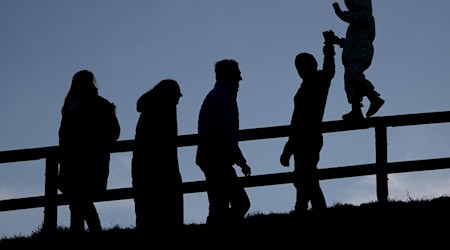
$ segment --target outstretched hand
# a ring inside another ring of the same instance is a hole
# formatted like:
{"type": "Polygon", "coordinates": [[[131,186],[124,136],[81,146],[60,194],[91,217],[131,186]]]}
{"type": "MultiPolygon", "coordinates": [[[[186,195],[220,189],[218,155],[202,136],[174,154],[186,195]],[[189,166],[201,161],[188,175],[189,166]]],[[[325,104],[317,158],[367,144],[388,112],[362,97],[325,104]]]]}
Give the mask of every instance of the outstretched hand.
{"type": "Polygon", "coordinates": [[[241,166],[242,173],[243,173],[245,177],[246,175],[246,177],[251,175],[251,170],[250,166],[249,166],[246,164],[245,164],[241,166]]]}
{"type": "Polygon", "coordinates": [[[327,30],[329,31],[324,31],[323,34],[325,42],[325,44],[337,44],[339,43],[339,39],[334,33],[332,30],[327,30]]]}
{"type": "Polygon", "coordinates": [[[338,2],[334,2],[332,5],[334,9],[335,13],[339,13],[342,12],[342,11],[338,2]]]}
{"type": "Polygon", "coordinates": [[[283,153],[280,157],[280,161],[281,165],[285,167],[289,167],[290,157],[288,155],[284,154],[283,153]]]}

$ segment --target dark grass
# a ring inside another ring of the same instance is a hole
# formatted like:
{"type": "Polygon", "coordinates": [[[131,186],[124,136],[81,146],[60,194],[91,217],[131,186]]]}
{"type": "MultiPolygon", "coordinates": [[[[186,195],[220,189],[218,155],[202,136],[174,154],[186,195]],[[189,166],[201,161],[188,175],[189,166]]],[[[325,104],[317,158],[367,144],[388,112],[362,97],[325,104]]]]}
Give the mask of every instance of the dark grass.
{"type": "Polygon", "coordinates": [[[243,247],[266,249],[270,248],[283,249],[297,245],[302,246],[350,248],[372,248],[376,246],[389,248],[394,245],[403,247],[425,247],[429,249],[438,245],[445,249],[450,239],[450,197],[444,196],[438,198],[406,201],[371,202],[359,205],[343,204],[336,204],[321,213],[309,211],[303,216],[298,216],[292,213],[279,213],[268,214],[256,213],[248,215],[244,222],[236,227],[213,229],[204,224],[185,224],[183,235],[175,237],[172,235],[156,236],[157,231],[142,238],[138,237],[134,228],[125,228],[115,227],[107,229],[98,234],[87,233],[81,236],[75,237],[70,234],[67,228],[58,228],[54,234],[48,235],[38,229],[29,236],[18,236],[0,239],[0,249],[16,249],[50,247],[72,246],[80,249],[95,245],[104,246],[116,246],[125,249],[165,249],[171,247],[222,249],[227,246],[237,249],[243,247]],[[151,247],[157,239],[157,248],[151,247]]]}

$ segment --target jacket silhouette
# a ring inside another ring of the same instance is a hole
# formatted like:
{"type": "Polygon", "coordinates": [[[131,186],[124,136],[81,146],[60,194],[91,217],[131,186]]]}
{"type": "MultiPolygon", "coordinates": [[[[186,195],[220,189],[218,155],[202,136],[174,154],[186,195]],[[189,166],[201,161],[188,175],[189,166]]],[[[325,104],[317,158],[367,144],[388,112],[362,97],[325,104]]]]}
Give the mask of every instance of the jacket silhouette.
{"type": "Polygon", "coordinates": [[[94,76],[90,71],[83,70],[78,72],[73,76],[72,85],[66,97],[62,111],[62,117],[59,132],[60,157],[59,180],[59,189],[69,198],[69,207],[71,211],[71,230],[78,232],[84,231],[84,221],[88,224],[90,231],[98,231],[102,228],[93,201],[96,195],[106,191],[109,172],[110,152],[113,144],[120,136],[120,126],[115,113],[115,105],[99,95],[94,76]]]}
{"type": "Polygon", "coordinates": [[[302,81],[294,98],[294,109],[291,120],[289,136],[279,160],[284,167],[289,167],[290,156],[294,155],[294,185],[296,189],[296,195],[295,212],[299,215],[304,215],[308,209],[310,201],[313,209],[318,210],[322,210],[326,208],[326,202],[319,181],[317,165],[320,159],[320,152],[323,146],[322,122],[325,110],[328,94],[332,80],[335,74],[335,53],[332,41],[336,38],[332,31],[327,31],[323,33],[325,42],[324,41],[323,54],[324,56],[322,69],[318,69],[318,65],[316,60],[313,55],[304,52],[297,55],[295,59],[295,65],[298,73],[302,81]]]}
{"type": "Polygon", "coordinates": [[[215,63],[216,82],[213,89],[208,93],[203,102],[200,109],[198,121],[198,133],[200,137],[200,141],[197,148],[196,159],[196,163],[204,173],[207,186],[207,192],[209,203],[209,211],[207,219],[207,224],[220,227],[226,225],[235,225],[243,220],[250,207],[250,201],[246,192],[239,180],[233,165],[238,165],[245,176],[250,176],[251,169],[242,153],[238,143],[237,134],[239,130],[239,113],[236,99],[239,87],[239,83],[242,79],[240,70],[237,62],[232,59],[226,59],[215,63]]]}
{"type": "Polygon", "coordinates": [[[335,43],[340,45],[343,48],[342,53],[342,62],[345,70],[344,77],[344,82],[348,103],[352,105],[352,110],[348,113],[343,115],[343,120],[358,120],[364,118],[361,110],[363,97],[367,96],[370,102],[369,108],[366,113],[366,117],[372,117],[381,107],[385,101],[381,98],[379,93],[375,91],[374,85],[366,77],[364,73],[371,65],[374,54],[374,48],[373,43],[375,38],[376,32],[371,0],[345,0],[345,4],[348,10],[343,12],[338,3],[333,3],[333,7],[337,16],[348,25],[345,38],[337,39],[335,43]]]}
{"type": "Polygon", "coordinates": [[[137,102],[137,110],[140,114],[135,133],[135,145],[132,162],[132,182],[134,194],[136,221],[136,229],[141,233],[152,233],[152,235],[163,235],[167,233],[174,234],[181,231],[183,224],[183,201],[182,180],[180,172],[177,152],[178,148],[177,139],[178,134],[177,119],[177,104],[182,95],[178,83],[170,78],[161,81],[150,90],[142,95],[137,102]]]}

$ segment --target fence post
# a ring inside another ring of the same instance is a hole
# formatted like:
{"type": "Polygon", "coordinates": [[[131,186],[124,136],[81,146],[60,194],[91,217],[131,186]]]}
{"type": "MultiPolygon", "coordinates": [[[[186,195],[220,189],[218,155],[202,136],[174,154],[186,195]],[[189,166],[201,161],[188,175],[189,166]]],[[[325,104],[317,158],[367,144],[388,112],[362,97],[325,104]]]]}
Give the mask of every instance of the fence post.
{"type": "Polygon", "coordinates": [[[376,126],[375,129],[376,156],[376,164],[375,164],[377,196],[379,202],[388,202],[388,178],[386,169],[387,165],[387,126],[376,126]]]}
{"type": "Polygon", "coordinates": [[[44,216],[43,231],[46,233],[52,233],[56,231],[57,225],[57,185],[58,163],[58,159],[54,156],[50,156],[46,158],[45,176],[45,195],[44,216]]]}

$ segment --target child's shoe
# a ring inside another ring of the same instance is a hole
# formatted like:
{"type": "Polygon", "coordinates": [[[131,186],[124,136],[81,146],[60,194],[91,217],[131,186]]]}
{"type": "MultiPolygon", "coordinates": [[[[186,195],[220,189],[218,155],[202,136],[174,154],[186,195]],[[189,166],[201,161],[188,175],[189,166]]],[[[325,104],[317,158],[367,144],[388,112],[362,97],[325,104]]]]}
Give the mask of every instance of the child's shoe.
{"type": "Polygon", "coordinates": [[[343,115],[342,118],[344,120],[351,120],[356,121],[364,119],[364,117],[360,108],[364,106],[360,103],[355,103],[353,104],[352,105],[352,110],[348,113],[343,115]]]}
{"type": "Polygon", "coordinates": [[[370,105],[368,110],[366,114],[367,119],[368,118],[372,116],[376,113],[377,113],[380,108],[382,107],[385,102],[386,101],[379,97],[379,95],[378,93],[375,97],[369,98],[370,102],[370,105]]]}
{"type": "Polygon", "coordinates": [[[364,117],[361,111],[362,110],[353,110],[348,113],[343,115],[342,118],[343,120],[347,120],[349,121],[351,120],[356,121],[364,119],[364,117]]]}

